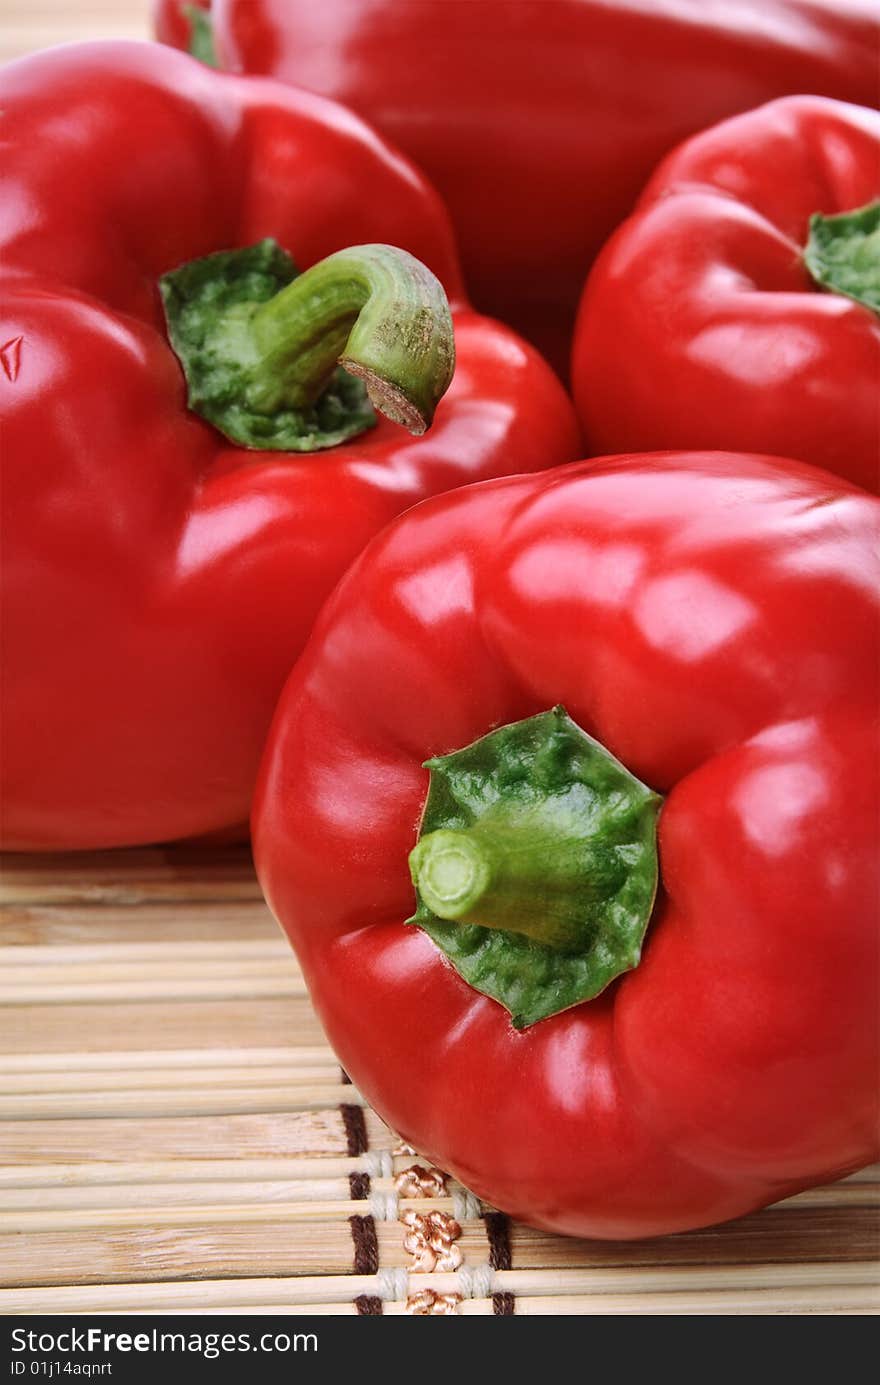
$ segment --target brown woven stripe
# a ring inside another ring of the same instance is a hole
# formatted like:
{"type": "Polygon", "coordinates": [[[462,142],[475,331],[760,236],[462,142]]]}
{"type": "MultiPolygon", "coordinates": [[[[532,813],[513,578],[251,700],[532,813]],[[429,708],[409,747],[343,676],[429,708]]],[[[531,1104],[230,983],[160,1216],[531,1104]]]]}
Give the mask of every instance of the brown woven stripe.
{"type": "Polygon", "coordinates": [[[358,1106],[343,1104],[339,1108],[343,1121],[347,1145],[347,1152],[350,1157],[357,1157],[367,1152],[368,1146],[368,1136],[363,1108],[358,1106]]]}
{"type": "Polygon", "coordinates": [[[375,1222],[372,1216],[352,1215],[348,1219],[354,1245],[354,1273],[358,1275],[371,1275],[378,1273],[379,1263],[379,1253],[375,1222]]]}
{"type": "Polygon", "coordinates": [[[384,1314],[382,1299],[376,1296],[366,1295],[360,1295],[354,1301],[358,1315],[371,1316],[384,1314]]]}
{"type": "Polygon", "coordinates": [[[489,1242],[489,1262],[491,1267],[496,1270],[512,1270],[512,1257],[510,1239],[510,1222],[508,1216],[503,1213],[492,1212],[485,1214],[486,1231],[489,1242]]]}
{"type": "MultiPolygon", "coordinates": [[[[489,1243],[489,1260],[491,1268],[495,1270],[512,1270],[511,1228],[509,1217],[503,1213],[488,1212],[484,1214],[487,1236],[489,1243]]],[[[492,1295],[493,1315],[500,1316],[515,1315],[515,1299],[513,1294],[508,1292],[497,1292],[492,1295]]]]}
{"type": "MultiPolygon", "coordinates": [[[[353,1215],[348,1219],[354,1248],[354,1273],[358,1275],[373,1275],[379,1271],[379,1249],[375,1222],[372,1216],[353,1215]]],[[[344,1104],[339,1107],[346,1135],[347,1152],[350,1157],[356,1157],[368,1152],[369,1140],[363,1109],[357,1106],[344,1104]]],[[[350,1197],[355,1201],[363,1201],[370,1196],[371,1187],[369,1174],[354,1171],[349,1176],[350,1197]]],[[[383,1315],[382,1299],[372,1295],[358,1295],[354,1301],[358,1315],[383,1315]]]]}
{"type": "Polygon", "coordinates": [[[352,1200],[359,1201],[367,1200],[371,1194],[371,1182],[369,1174],[365,1173],[350,1173],[349,1180],[350,1195],[352,1200]]]}

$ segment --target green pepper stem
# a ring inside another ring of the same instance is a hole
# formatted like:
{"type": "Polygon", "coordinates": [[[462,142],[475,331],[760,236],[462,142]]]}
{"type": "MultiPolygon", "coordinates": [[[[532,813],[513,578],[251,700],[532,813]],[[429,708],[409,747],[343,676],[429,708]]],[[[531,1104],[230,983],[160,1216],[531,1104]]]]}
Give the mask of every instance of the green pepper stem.
{"type": "Polygon", "coordinates": [[[441,829],[422,838],[410,854],[410,866],[413,879],[426,905],[440,918],[451,920],[465,917],[485,895],[492,873],[491,853],[466,832],[441,829]]]}
{"type": "Polygon", "coordinates": [[[451,381],[454,365],[454,336],[449,307],[441,284],[426,266],[405,251],[386,245],[363,245],[339,251],[307,270],[256,310],[250,324],[256,355],[249,371],[248,403],[255,411],[270,414],[282,408],[301,409],[312,405],[326,388],[338,364],[364,381],[370,400],[378,410],[413,433],[422,434],[431,423],[436,405],[451,381]]]}
{"type": "Polygon", "coordinates": [[[220,68],[214,37],[213,24],[209,11],[196,4],[182,6],[182,13],[190,24],[189,51],[192,56],[211,68],[220,68]]]}
{"type": "Polygon", "coordinates": [[[552,947],[566,949],[581,943],[585,908],[618,892],[627,876],[625,857],[615,847],[589,840],[558,818],[553,802],[513,818],[494,812],[464,831],[440,829],[421,838],[410,857],[412,878],[426,906],[439,917],[522,934],[552,947]]]}
{"type": "Polygon", "coordinates": [[[430,780],[418,841],[408,856],[418,904],[409,922],[424,929],[467,983],[506,1006],[516,1027],[528,1025],[598,995],[616,976],[637,965],[658,882],[657,829],[659,798],[558,707],[498,728],[469,745],[428,761],[430,780]]]}

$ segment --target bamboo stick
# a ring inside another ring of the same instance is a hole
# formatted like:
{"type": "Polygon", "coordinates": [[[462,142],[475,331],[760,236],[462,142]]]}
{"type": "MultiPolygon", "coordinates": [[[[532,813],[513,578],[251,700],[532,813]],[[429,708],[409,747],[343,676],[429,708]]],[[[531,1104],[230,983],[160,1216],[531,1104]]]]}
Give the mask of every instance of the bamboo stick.
{"type": "Polygon", "coordinates": [[[284,1081],[270,1086],[251,1084],[238,1087],[173,1088],[112,1091],[55,1091],[32,1095],[0,1096],[0,1121],[39,1121],[43,1120],[163,1117],[221,1116],[263,1112],[295,1112],[337,1108],[341,1104],[365,1106],[366,1102],[352,1086],[340,1083],[304,1084],[300,1087],[284,1081]]]}
{"type": "MultiPolygon", "coordinates": [[[[809,1297],[793,1292],[763,1292],[760,1296],[730,1295],[725,1292],[723,1297],[682,1295],[628,1296],[575,1298],[545,1297],[515,1300],[516,1316],[611,1315],[768,1315],[787,1314],[810,1315],[876,1315],[877,1296],[860,1289],[833,1291],[826,1307],[811,1306],[809,1297]]],[[[357,1304],[353,1301],[307,1305],[271,1303],[254,1308],[235,1305],[228,1308],[202,1310],[205,1316],[261,1317],[267,1315],[282,1315],[288,1317],[357,1316],[357,1304]]],[[[495,1309],[492,1299],[472,1299],[459,1302],[454,1315],[493,1317],[495,1309]]],[[[394,1302],[384,1305],[385,1316],[406,1316],[410,1310],[404,1302],[394,1302]]],[[[170,1316],[185,1314],[189,1310],[167,1310],[170,1316]]]]}
{"type": "MultiPolygon", "coordinates": [[[[48,1198],[42,1190],[29,1195],[20,1188],[11,1194],[0,1192],[0,1232],[59,1231],[141,1226],[146,1220],[150,1226],[183,1225],[191,1223],[195,1206],[200,1224],[236,1223],[274,1219],[280,1214],[293,1220],[321,1220],[352,1215],[373,1215],[372,1200],[353,1201],[344,1179],[315,1182],[277,1183],[211,1182],[199,1185],[150,1185],[141,1189],[119,1185],[100,1196],[95,1188],[68,1190],[48,1198]],[[320,1195],[329,1189],[336,1191],[328,1198],[320,1195]],[[295,1189],[285,1200],[284,1189],[295,1189]]],[[[424,1198],[397,1197],[392,1181],[376,1179],[372,1192],[394,1197],[391,1205],[404,1211],[409,1206],[423,1212],[438,1210],[453,1214],[456,1208],[452,1197],[424,1198]]],[[[840,1202],[828,1201],[825,1206],[877,1206],[876,1198],[857,1188],[839,1190],[840,1202]]],[[[799,1198],[791,1198],[777,1207],[798,1205],[799,1198]]]]}
{"type": "Polygon", "coordinates": [[[158,1053],[190,1047],[216,1048],[232,1041],[240,1045],[270,1046],[282,1039],[295,1046],[320,1044],[325,1039],[307,996],[282,995],[265,997],[257,1003],[250,997],[229,999],[181,998],[165,1003],[161,1000],[73,1004],[0,1006],[0,1054],[47,1052],[62,1053],[75,1048],[110,1052],[121,1047],[151,1049],[158,1053]]]}
{"type": "Polygon", "coordinates": [[[108,1052],[78,1051],[39,1053],[3,1054],[2,1062],[5,1073],[83,1070],[95,1071],[118,1069],[133,1073],[140,1069],[175,1068],[246,1067],[250,1068],[316,1063],[325,1057],[332,1058],[332,1050],[326,1044],[295,1047],[242,1047],[166,1050],[113,1050],[108,1052]]]}
{"type": "MultiPolygon", "coordinates": [[[[353,1296],[349,1301],[320,1303],[304,1306],[283,1304],[277,1307],[232,1309],[227,1315],[227,1310],[205,1310],[207,1316],[226,1316],[259,1317],[277,1313],[287,1317],[358,1316],[358,1308],[353,1296]]],[[[171,1310],[171,1316],[181,1315],[175,1310],[171,1310]]],[[[488,1312],[494,1311],[489,1304],[488,1312]]]]}
{"type": "Polygon", "coordinates": [[[301,973],[290,952],[279,952],[272,956],[242,958],[167,959],[163,962],[67,964],[57,967],[4,967],[0,995],[8,1004],[28,1003],[33,995],[42,993],[50,997],[47,1003],[53,1003],[56,995],[63,1001],[66,995],[94,993],[99,998],[106,994],[121,1000],[132,994],[136,999],[145,988],[157,992],[160,998],[182,991],[193,981],[223,985],[228,981],[238,984],[252,979],[257,987],[265,980],[277,979],[283,987],[293,983],[303,989],[301,973]]]}
{"type": "Polygon", "coordinates": [[[221,1068],[217,1067],[136,1069],[131,1072],[107,1070],[103,1071],[37,1072],[0,1075],[0,1096],[55,1094],[82,1094],[87,1097],[102,1092],[123,1092],[131,1095],[153,1089],[190,1090],[196,1088],[268,1087],[291,1088],[320,1081],[331,1082],[340,1078],[340,1067],[329,1051],[324,1061],[309,1064],[221,1068]]]}
{"type": "Polygon", "coordinates": [[[261,894],[247,847],[205,847],[147,848],[115,852],[47,853],[38,855],[8,854],[0,864],[0,900],[4,903],[46,903],[143,905],[155,902],[205,900],[261,900],[261,894]]]}
{"type": "MultiPolygon", "coordinates": [[[[0,1313],[176,1312],[273,1311],[321,1304],[343,1304],[361,1294],[380,1296],[384,1286],[380,1276],[341,1275],[107,1284],[0,1290],[0,1313]]],[[[820,1301],[826,1292],[862,1288],[878,1294],[877,1267],[873,1261],[848,1264],[733,1266],[641,1269],[622,1266],[609,1269],[546,1271],[515,1270],[494,1272],[493,1290],[515,1294],[517,1301],[538,1297],[554,1305],[577,1297],[581,1299],[624,1293],[631,1295],[730,1292],[761,1294],[798,1290],[820,1301]]],[[[456,1273],[409,1274],[408,1292],[426,1288],[442,1294],[462,1293],[462,1278],[456,1273]]]]}
{"type": "Polygon", "coordinates": [[[875,1163],[853,1173],[849,1175],[842,1181],[846,1183],[859,1182],[871,1182],[875,1183],[880,1182],[880,1163],[875,1163]]]}
{"type": "MultiPolygon", "coordinates": [[[[349,1215],[370,1216],[374,1210],[370,1200],[356,1200],[347,1195],[334,1200],[246,1202],[231,1201],[212,1204],[150,1207],[148,1221],[149,1229],[192,1225],[195,1220],[202,1226],[242,1225],[283,1219],[286,1223],[339,1221],[345,1226],[349,1215]]],[[[46,1232],[62,1234],[81,1230],[98,1231],[140,1228],[145,1224],[143,1208],[126,1206],[100,1207],[83,1206],[48,1210],[13,1210],[0,1215],[0,1234],[46,1232]]],[[[455,1208],[451,1198],[399,1198],[401,1212],[409,1208],[420,1212],[441,1211],[451,1215],[455,1208]]]]}
{"type": "Polygon", "coordinates": [[[21,968],[13,973],[18,978],[33,969],[54,976],[56,969],[76,967],[93,970],[109,965],[117,970],[136,964],[169,968],[184,964],[206,963],[210,964],[258,961],[268,964],[280,961],[297,965],[294,954],[279,931],[277,936],[211,941],[176,939],[172,950],[166,942],[104,942],[91,944],[79,943],[50,946],[4,946],[0,940],[0,969],[21,968]]]}
{"type": "MultiPolygon", "coordinates": [[[[374,1150],[360,1157],[336,1156],[331,1154],[278,1156],[259,1159],[245,1157],[205,1159],[157,1158],[149,1162],[120,1160],[112,1162],[91,1158],[87,1162],[42,1164],[30,1162],[0,1165],[0,1188],[15,1187],[25,1188],[99,1185],[121,1183],[175,1183],[219,1180],[227,1183],[281,1180],[299,1178],[347,1177],[356,1171],[375,1174],[379,1155],[387,1156],[393,1171],[398,1172],[414,1163],[414,1156],[374,1150]]],[[[777,1205],[806,1204],[824,1206],[842,1205],[848,1201],[848,1188],[866,1185],[865,1205],[880,1205],[880,1184],[877,1177],[877,1165],[863,1171],[867,1177],[857,1174],[827,1188],[793,1196],[777,1205]]],[[[427,1164],[429,1160],[417,1155],[415,1159],[427,1164]]],[[[457,1186],[454,1179],[448,1179],[449,1186],[457,1186]]]]}
{"type": "MultiPolygon", "coordinates": [[[[628,1314],[662,1315],[749,1315],[804,1314],[830,1316],[876,1315],[877,1310],[875,1306],[861,1307],[848,1300],[832,1308],[797,1307],[788,1300],[779,1301],[765,1296],[761,1300],[764,1306],[717,1307],[697,1301],[695,1307],[688,1306],[688,1301],[672,1308],[662,1299],[646,1301],[646,1307],[633,1307],[626,1301],[607,1309],[602,1301],[593,1300],[571,1303],[561,1311],[551,1299],[517,1301],[516,1313],[520,1316],[559,1316],[565,1313],[583,1315],[628,1314]]],[[[358,1316],[359,1312],[356,1302],[318,1304],[305,1307],[295,1305],[269,1304],[256,1308],[232,1307],[220,1310],[205,1310],[205,1316],[262,1317],[269,1315],[282,1315],[288,1317],[358,1316]]],[[[495,1308],[492,1300],[466,1300],[457,1306],[455,1316],[494,1316],[495,1308]]],[[[410,1310],[403,1304],[393,1303],[384,1307],[384,1316],[407,1316],[410,1310]]],[[[170,1317],[181,1315],[181,1310],[169,1310],[170,1317]]]]}
{"type": "Polygon", "coordinates": [[[777,1206],[809,1208],[821,1208],[847,1205],[880,1208],[880,1196],[876,1185],[855,1183],[850,1184],[842,1183],[810,1189],[792,1196],[779,1202],[777,1206]]]}
{"type": "MultiPolygon", "coordinates": [[[[344,1203],[351,1198],[348,1176],[287,1180],[233,1181],[215,1180],[121,1184],[94,1184],[50,1188],[0,1187],[0,1229],[13,1229],[4,1223],[4,1215],[39,1211],[50,1217],[57,1216],[57,1230],[65,1231],[64,1213],[85,1209],[112,1209],[118,1207],[138,1210],[144,1224],[152,1222],[151,1209],[251,1204],[264,1207],[274,1203],[344,1203]]],[[[393,1185],[389,1179],[382,1190],[393,1193],[393,1185]]]]}
{"type": "MultiPolygon", "coordinates": [[[[86,1161],[98,1155],[104,1162],[159,1159],[256,1158],[312,1154],[345,1155],[348,1141],[339,1111],[326,1109],[292,1113],[251,1113],[227,1116],[212,1115],[124,1119],[106,1118],[99,1125],[89,1119],[0,1122],[0,1164],[69,1164],[77,1159],[86,1161]]],[[[374,1115],[366,1110],[365,1118],[372,1148],[381,1147],[374,1115]]]]}
{"type": "MultiPolygon", "coordinates": [[[[160,1208],[166,1207],[258,1204],[300,1201],[307,1203],[326,1201],[344,1202],[350,1198],[349,1176],[355,1161],[342,1161],[344,1166],[334,1174],[319,1166],[314,1167],[306,1178],[224,1179],[209,1169],[205,1177],[198,1180],[175,1179],[125,1183],[120,1181],[82,1183],[69,1186],[43,1186],[0,1185],[0,1213],[34,1211],[59,1214],[57,1229],[65,1230],[62,1213],[71,1209],[160,1208]]],[[[805,1194],[788,1199],[782,1205],[879,1207],[877,1190],[855,1186],[826,1189],[823,1202],[804,1201],[805,1194]]],[[[370,1192],[407,1206],[407,1199],[399,1198],[394,1179],[372,1176],[370,1192]]],[[[441,1199],[435,1205],[449,1211],[454,1205],[441,1199]]],[[[428,1206],[427,1200],[420,1200],[419,1206],[428,1206]]]]}
{"type": "Polygon", "coordinates": [[[777,1262],[854,1261],[876,1259],[878,1232],[877,1215],[869,1215],[863,1207],[806,1208],[784,1202],[725,1225],[652,1241],[627,1243],[568,1242],[561,1238],[511,1222],[510,1241],[513,1263],[523,1268],[563,1269],[588,1263],[610,1263],[622,1256],[629,1264],[724,1264],[777,1262]]]}
{"type": "MultiPolygon", "coordinates": [[[[562,1300],[562,1308],[552,1299],[517,1300],[516,1312],[517,1316],[604,1315],[766,1315],[787,1314],[835,1316],[876,1315],[874,1300],[868,1300],[870,1306],[860,1306],[860,1299],[848,1297],[834,1307],[822,1308],[800,1306],[800,1300],[763,1295],[758,1308],[745,1299],[737,1306],[725,1306],[726,1300],[719,1300],[720,1306],[697,1299],[684,1298],[672,1307],[665,1296],[655,1299],[641,1299],[634,1305],[631,1300],[562,1300]]],[[[283,1315],[289,1317],[357,1316],[359,1311],[356,1302],[318,1304],[305,1307],[296,1305],[268,1304],[258,1308],[231,1307],[223,1310],[205,1310],[205,1316],[262,1317],[266,1315],[283,1315]]],[[[456,1307],[455,1316],[494,1316],[495,1308],[492,1300],[465,1300],[456,1307]]],[[[404,1303],[391,1303],[384,1308],[385,1316],[406,1316],[410,1311],[404,1303]]],[[[180,1315],[180,1310],[169,1310],[170,1316],[180,1315]]]]}
{"type": "MultiPolygon", "coordinates": [[[[196,1212],[186,1226],[123,1228],[102,1231],[7,1233],[0,1235],[0,1285],[30,1287],[75,1283],[81,1284],[207,1277],[211,1278],[260,1275],[345,1274],[353,1268],[352,1231],[346,1219],[327,1222],[291,1222],[280,1214],[275,1221],[214,1226],[200,1224],[196,1212]]],[[[398,1264],[404,1255],[399,1224],[392,1226],[396,1245],[380,1263],[398,1264]]]]}
{"type": "MultiPolygon", "coordinates": [[[[324,1169],[316,1169],[311,1176],[294,1180],[277,1177],[265,1179],[221,1179],[209,1171],[203,1179],[132,1182],[81,1183],[68,1186],[29,1186],[0,1184],[0,1212],[40,1211],[49,1214],[58,1213],[57,1229],[65,1230],[62,1213],[70,1209],[157,1208],[183,1206],[240,1205],[300,1201],[307,1203],[326,1201],[343,1202],[350,1198],[349,1173],[353,1171],[354,1161],[348,1161],[346,1169],[333,1175],[324,1169]]],[[[823,1203],[809,1202],[801,1205],[878,1207],[877,1192],[853,1188],[828,1191],[823,1203]]],[[[372,1176],[370,1192],[388,1199],[397,1199],[397,1190],[393,1180],[372,1176]]],[[[779,1205],[799,1205],[802,1199],[796,1196],[779,1205]]],[[[441,1200],[444,1210],[450,1210],[454,1204],[441,1200]]],[[[399,1198],[402,1207],[407,1199],[399,1198]]]]}
{"type": "Polygon", "coordinates": [[[287,996],[305,996],[307,992],[302,978],[275,967],[267,975],[241,978],[221,972],[216,978],[195,976],[190,979],[177,979],[170,975],[164,980],[129,980],[122,986],[116,981],[47,985],[40,984],[0,986],[0,1005],[63,1005],[106,1002],[121,1003],[133,1001],[214,1000],[243,998],[256,1000],[262,997],[287,996]]]}
{"type": "MultiPolygon", "coordinates": [[[[355,1204],[346,1203],[345,1213],[320,1221],[287,1218],[282,1207],[275,1206],[276,1219],[205,1224],[195,1208],[186,1224],[28,1231],[0,1234],[0,1276],[7,1287],[179,1280],[183,1278],[226,1279],[260,1276],[345,1275],[353,1268],[353,1244],[348,1218],[355,1204]]],[[[713,1231],[631,1243],[572,1241],[512,1226],[510,1240],[514,1266],[531,1270],[610,1269],[717,1267],[868,1261],[876,1254],[876,1236],[862,1209],[839,1208],[833,1214],[778,1208],[713,1231]]],[[[399,1221],[374,1222],[379,1265],[388,1270],[409,1268],[412,1262],[399,1221]]],[[[467,1266],[486,1264],[487,1236],[483,1222],[466,1222],[456,1243],[467,1266]]]]}
{"type": "Polygon", "coordinates": [[[178,981],[201,977],[259,978],[274,973],[299,975],[299,968],[291,951],[273,947],[262,956],[210,956],[178,957],[176,951],[160,960],[68,962],[53,966],[25,965],[2,967],[3,984],[0,993],[11,993],[13,1003],[17,1003],[16,994],[27,988],[57,989],[109,982],[118,988],[120,994],[147,981],[173,984],[178,981]]]}
{"type": "Polygon", "coordinates": [[[11,955],[13,948],[128,945],[141,942],[168,950],[171,944],[253,941],[278,941],[281,932],[262,898],[154,901],[136,906],[103,901],[96,904],[53,902],[9,903],[0,908],[0,959],[11,955]]]}
{"type": "MultiPolygon", "coordinates": [[[[339,1177],[347,1179],[351,1173],[375,1172],[376,1155],[352,1156],[320,1154],[269,1158],[158,1159],[148,1163],[134,1161],[113,1163],[96,1160],[80,1163],[37,1164],[31,1163],[0,1165],[0,1189],[42,1189],[47,1199],[52,1197],[55,1189],[109,1187],[121,1184],[140,1185],[169,1184],[178,1187],[193,1183],[221,1181],[233,1188],[235,1184],[260,1181],[270,1185],[275,1182],[295,1179],[316,1180],[339,1177]]],[[[391,1159],[392,1167],[399,1168],[404,1161],[391,1159]]]]}
{"type": "MultiPolygon", "coordinates": [[[[570,1315],[721,1315],[830,1314],[875,1313],[878,1308],[877,1288],[863,1286],[823,1287],[818,1304],[815,1290],[781,1289],[771,1286],[752,1292],[740,1292],[723,1287],[708,1294],[666,1293],[657,1294],[605,1295],[596,1298],[578,1297],[526,1298],[516,1301],[516,1312],[518,1316],[541,1315],[555,1316],[570,1315]]],[[[468,1307],[462,1305],[463,1314],[468,1316],[468,1307]]]]}

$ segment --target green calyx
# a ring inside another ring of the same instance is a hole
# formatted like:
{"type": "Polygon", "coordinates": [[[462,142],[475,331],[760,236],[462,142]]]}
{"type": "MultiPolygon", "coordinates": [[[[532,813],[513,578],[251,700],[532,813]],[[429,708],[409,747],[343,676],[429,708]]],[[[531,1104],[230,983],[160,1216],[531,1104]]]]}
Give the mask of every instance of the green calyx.
{"type": "Polygon", "coordinates": [[[215,68],[220,66],[215,45],[212,19],[208,11],[194,4],[183,6],[182,11],[190,26],[189,51],[192,56],[206,65],[215,68]]]}
{"type": "Polygon", "coordinates": [[[661,800],[558,708],[500,728],[463,749],[425,763],[432,773],[418,841],[409,858],[419,904],[410,922],[424,928],[467,982],[506,1007],[518,1029],[596,996],[619,974],[637,965],[659,878],[655,828],[661,800]]]}
{"type": "Polygon", "coordinates": [[[312,453],[358,436],[376,422],[372,406],[417,434],[427,430],[435,408],[451,380],[454,367],[453,331],[448,304],[439,282],[421,262],[393,247],[371,244],[337,252],[300,275],[289,256],[270,238],[246,249],[220,252],[185,264],[162,277],[160,284],[169,337],[185,373],[189,407],[242,447],[312,453]]]}
{"type": "Polygon", "coordinates": [[[828,217],[818,213],[811,216],[808,242],[804,254],[805,265],[819,287],[847,296],[880,315],[880,199],[854,211],[828,217]]]}

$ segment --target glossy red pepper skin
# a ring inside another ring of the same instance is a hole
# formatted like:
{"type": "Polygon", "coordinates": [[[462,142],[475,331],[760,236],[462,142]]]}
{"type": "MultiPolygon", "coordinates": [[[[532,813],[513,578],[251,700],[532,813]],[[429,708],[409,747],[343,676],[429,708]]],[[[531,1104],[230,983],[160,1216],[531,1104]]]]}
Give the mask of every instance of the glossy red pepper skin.
{"type": "Polygon", "coordinates": [[[880,197],[880,114],[864,109],[808,96],[771,103],[692,138],[659,167],[630,219],[612,237],[590,275],[581,304],[573,352],[573,388],[590,449],[597,454],[653,448],[707,447],[728,450],[764,450],[809,461],[875,491],[880,487],[880,417],[876,398],[880,373],[880,318],[867,306],[817,285],[802,261],[812,212],[832,215],[857,209],[880,197]]]}
{"type": "Polygon", "coordinates": [[[650,1236],[722,1221],[871,1161],[878,1153],[877,765],[873,745],[878,672],[877,500],[829,475],[794,462],[710,453],[612,458],[472,488],[424,504],[377,537],[334,594],[278,706],[255,799],[253,830],[259,878],[301,961],[320,1017],[344,1067],[378,1113],[418,1149],[497,1207],[554,1231],[609,1238],[650,1236]],[[407,866],[428,784],[422,761],[558,703],[644,782],[665,795],[659,834],[661,887],[640,965],[598,997],[517,1033],[503,1007],[468,987],[421,929],[403,924],[414,902],[407,866]]]}
{"type": "Polygon", "coordinates": [[[473,313],[463,299],[449,225],[439,200],[412,167],[355,117],[322,99],[276,84],[218,74],[159,45],[99,44],[62,48],[13,64],[4,73],[6,189],[0,207],[4,295],[0,384],[4,407],[3,548],[4,646],[2,792],[5,846],[20,848],[104,847],[176,838],[246,821],[258,758],[277,696],[324,597],[365,542],[392,516],[428,495],[473,479],[536,468],[577,455],[579,440],[573,410],[548,366],[508,330],[473,313]],[[452,298],[458,345],[458,373],[429,433],[418,441],[387,421],[345,446],[309,456],[241,451],[186,409],[183,376],[166,336],[156,279],[181,261],[274,235],[304,268],[341,246],[373,241],[399,244],[433,267],[452,298]]]}
{"type": "MultiPolygon", "coordinates": [[[[867,104],[876,104],[877,18],[873,0],[728,0],[720,6],[696,0],[469,0],[320,0],[212,0],[211,11],[221,67],[275,76],[341,101],[371,121],[423,168],[448,202],[460,242],[469,290],[478,306],[505,319],[567,364],[573,316],[587,269],[607,236],[630,211],[638,193],[661,157],[687,136],[729,115],[774,97],[806,91],[867,104]]],[[[157,30],[168,42],[186,43],[187,26],[180,18],[181,0],[159,0],[157,30]]]]}

